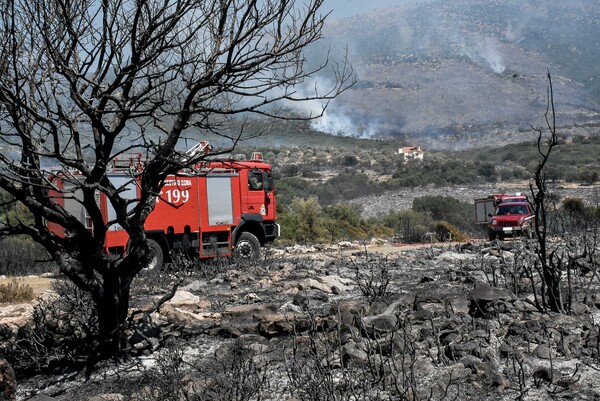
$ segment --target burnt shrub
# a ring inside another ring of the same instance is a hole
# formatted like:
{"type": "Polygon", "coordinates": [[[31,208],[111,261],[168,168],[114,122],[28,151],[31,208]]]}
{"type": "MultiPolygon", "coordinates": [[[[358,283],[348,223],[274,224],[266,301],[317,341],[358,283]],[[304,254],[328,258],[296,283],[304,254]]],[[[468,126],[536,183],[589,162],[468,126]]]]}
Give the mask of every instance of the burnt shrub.
{"type": "Polygon", "coordinates": [[[97,335],[97,319],[90,295],[83,292],[70,282],[66,281],[56,281],[54,290],[58,293],[57,297],[46,300],[41,299],[39,303],[35,306],[29,323],[19,328],[16,334],[8,332],[0,333],[0,352],[13,367],[16,373],[22,377],[32,375],[41,372],[55,372],[66,371],[82,365],[94,348],[94,341],[97,335]]]}
{"type": "Polygon", "coordinates": [[[450,400],[465,399],[464,383],[466,376],[447,374],[441,371],[435,378],[438,385],[432,387],[420,365],[425,357],[419,355],[418,339],[409,319],[401,312],[386,319],[389,323],[396,322],[388,327],[389,332],[384,334],[359,322],[365,319],[357,313],[357,326],[330,319],[324,319],[321,311],[310,312],[307,320],[298,323],[291,346],[285,350],[285,369],[292,398],[308,401],[346,400],[350,401],[419,400],[450,400]]]}
{"type": "Polygon", "coordinates": [[[371,303],[381,300],[386,300],[391,294],[390,288],[391,278],[391,270],[398,267],[394,263],[385,259],[379,259],[375,258],[371,260],[358,261],[350,264],[354,271],[354,280],[364,297],[371,303]]]}

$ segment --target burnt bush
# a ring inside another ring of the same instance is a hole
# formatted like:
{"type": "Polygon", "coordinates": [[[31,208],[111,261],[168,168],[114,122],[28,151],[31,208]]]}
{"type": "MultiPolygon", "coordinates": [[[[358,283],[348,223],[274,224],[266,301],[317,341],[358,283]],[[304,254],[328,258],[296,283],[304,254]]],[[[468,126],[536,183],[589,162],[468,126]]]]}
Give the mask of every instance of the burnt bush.
{"type": "Polygon", "coordinates": [[[420,346],[410,319],[400,313],[394,316],[395,327],[390,327],[388,333],[379,332],[368,327],[360,328],[339,322],[332,324],[324,324],[328,320],[315,311],[309,316],[307,329],[294,333],[292,344],[285,352],[285,367],[292,396],[303,400],[318,401],[341,400],[355,401],[370,400],[376,401],[391,400],[440,400],[465,399],[464,384],[465,377],[446,373],[445,368],[440,369],[435,386],[427,383],[422,365],[418,360],[423,358],[419,353],[420,346]]]}
{"type": "Polygon", "coordinates": [[[391,278],[391,270],[397,267],[394,262],[376,258],[372,260],[368,260],[351,262],[350,264],[354,272],[354,280],[361,292],[363,296],[367,298],[369,302],[375,302],[381,300],[386,300],[391,294],[390,288],[391,278]]]}
{"type": "Polygon", "coordinates": [[[170,341],[162,351],[161,357],[156,359],[156,365],[143,371],[141,383],[145,384],[138,394],[149,401],[177,401],[182,400],[199,401],[203,400],[226,401],[246,401],[263,399],[269,386],[269,379],[267,375],[267,365],[246,341],[239,339],[218,348],[213,358],[197,363],[185,359],[185,351],[181,342],[170,341]]]}
{"type": "Polygon", "coordinates": [[[59,296],[48,300],[42,300],[35,306],[29,323],[19,328],[16,334],[6,331],[0,334],[0,342],[3,346],[0,350],[19,376],[28,376],[41,372],[60,372],[83,366],[94,347],[97,330],[97,317],[90,296],[79,289],[72,283],[65,281],[57,281],[54,289],[59,296]]]}

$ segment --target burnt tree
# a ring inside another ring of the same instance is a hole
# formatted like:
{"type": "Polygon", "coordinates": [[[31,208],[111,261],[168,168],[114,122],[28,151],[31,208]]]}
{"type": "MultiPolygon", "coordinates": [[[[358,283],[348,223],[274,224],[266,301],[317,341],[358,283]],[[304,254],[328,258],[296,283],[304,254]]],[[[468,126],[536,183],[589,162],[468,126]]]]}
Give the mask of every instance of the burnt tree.
{"type": "MultiPolygon", "coordinates": [[[[288,102],[319,101],[319,113],[294,118],[315,118],[326,109],[327,103],[353,83],[353,74],[345,59],[332,64],[326,58],[309,68],[302,51],[320,38],[326,14],[321,14],[323,0],[208,0],[6,0],[0,6],[0,146],[0,186],[35,215],[33,223],[20,222],[0,227],[4,234],[28,234],[45,247],[58,261],[61,272],[92,297],[99,316],[98,357],[113,355],[127,347],[123,324],[127,321],[131,281],[153,259],[143,227],[166,176],[207,156],[182,157],[181,143],[187,139],[201,140],[203,131],[228,136],[222,125],[234,115],[246,116],[252,113],[277,118],[288,118],[285,108],[288,102]],[[121,188],[107,179],[108,168],[117,157],[134,152],[142,153],[146,160],[143,169],[130,174],[140,188],[140,199],[126,199],[121,188]],[[117,223],[129,234],[130,246],[126,254],[106,256],[102,251],[106,232],[117,223]],[[61,197],[75,199],[81,204],[91,224],[90,229],[56,201],[56,191],[61,197]],[[328,88],[314,86],[308,95],[298,87],[310,77],[328,71],[328,88]],[[113,221],[104,222],[95,198],[104,192],[116,214],[113,221]],[[63,191],[49,179],[51,170],[59,170],[68,184],[63,191]],[[62,238],[48,229],[47,221],[63,227],[68,234],[62,238]]],[[[229,135],[233,148],[240,136],[229,135]]]]}
{"type": "Polygon", "coordinates": [[[548,80],[547,95],[547,107],[544,115],[546,123],[546,135],[542,128],[531,127],[537,134],[537,148],[540,159],[534,172],[534,182],[529,184],[533,199],[532,204],[535,215],[534,224],[534,231],[538,246],[537,250],[536,267],[541,277],[542,289],[542,304],[538,306],[544,311],[548,309],[555,312],[564,312],[561,290],[561,281],[563,270],[563,258],[557,249],[551,249],[549,245],[547,216],[549,204],[546,172],[548,163],[553,150],[558,143],[555,108],[553,95],[552,78],[549,71],[546,76],[548,80]]]}

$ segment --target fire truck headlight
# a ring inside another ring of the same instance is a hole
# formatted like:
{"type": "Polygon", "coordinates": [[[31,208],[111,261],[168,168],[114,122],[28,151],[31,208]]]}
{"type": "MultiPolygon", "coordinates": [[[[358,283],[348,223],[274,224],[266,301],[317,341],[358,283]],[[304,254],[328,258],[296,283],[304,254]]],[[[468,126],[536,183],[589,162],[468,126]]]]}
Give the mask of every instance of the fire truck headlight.
{"type": "Polygon", "coordinates": [[[521,226],[522,226],[525,220],[523,219],[525,218],[520,218],[518,221],[518,225],[521,226]]]}
{"type": "Polygon", "coordinates": [[[498,224],[496,220],[492,220],[491,223],[494,227],[495,226],[498,224]]]}

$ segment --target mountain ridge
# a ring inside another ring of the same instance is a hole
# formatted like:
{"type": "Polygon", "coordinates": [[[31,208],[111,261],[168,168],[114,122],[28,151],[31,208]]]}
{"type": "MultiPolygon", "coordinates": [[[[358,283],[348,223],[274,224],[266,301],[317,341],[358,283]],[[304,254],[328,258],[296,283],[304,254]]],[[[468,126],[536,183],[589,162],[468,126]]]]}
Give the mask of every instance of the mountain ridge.
{"type": "Polygon", "coordinates": [[[564,134],[595,135],[600,118],[600,67],[592,61],[600,59],[600,39],[595,36],[600,30],[600,9],[591,0],[569,1],[562,0],[540,5],[531,0],[513,1],[453,0],[455,1],[414,3],[327,22],[324,32],[324,40],[309,50],[307,60],[329,48],[333,59],[342,57],[345,48],[357,74],[357,83],[331,103],[323,118],[312,123],[313,129],[339,135],[373,138],[401,138],[434,146],[459,149],[517,140],[533,125],[543,127],[548,83],[546,73],[551,73],[558,125],[577,127],[564,134]]]}

